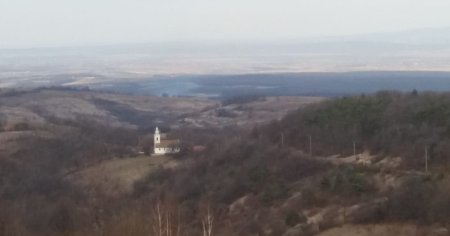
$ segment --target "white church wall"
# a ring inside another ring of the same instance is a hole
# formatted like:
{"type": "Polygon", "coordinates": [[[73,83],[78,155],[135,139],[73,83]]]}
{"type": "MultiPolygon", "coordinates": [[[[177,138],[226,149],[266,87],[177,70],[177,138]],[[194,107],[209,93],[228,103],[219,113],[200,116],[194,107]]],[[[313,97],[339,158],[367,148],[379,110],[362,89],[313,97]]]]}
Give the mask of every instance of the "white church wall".
{"type": "Polygon", "coordinates": [[[154,135],[154,154],[158,155],[171,154],[178,153],[180,152],[180,148],[178,147],[156,147],[157,145],[155,144],[160,144],[161,142],[161,135],[159,131],[158,127],[156,127],[154,135]]]}

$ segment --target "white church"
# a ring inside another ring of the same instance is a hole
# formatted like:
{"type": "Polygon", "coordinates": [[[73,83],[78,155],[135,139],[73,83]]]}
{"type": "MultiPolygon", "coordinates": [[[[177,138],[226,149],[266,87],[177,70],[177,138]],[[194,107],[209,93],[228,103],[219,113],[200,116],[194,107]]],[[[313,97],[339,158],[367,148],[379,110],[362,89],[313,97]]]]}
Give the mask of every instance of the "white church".
{"type": "Polygon", "coordinates": [[[154,135],[154,154],[157,155],[172,154],[179,153],[180,151],[180,140],[178,139],[170,139],[167,134],[163,133],[160,133],[160,132],[157,126],[154,135]]]}

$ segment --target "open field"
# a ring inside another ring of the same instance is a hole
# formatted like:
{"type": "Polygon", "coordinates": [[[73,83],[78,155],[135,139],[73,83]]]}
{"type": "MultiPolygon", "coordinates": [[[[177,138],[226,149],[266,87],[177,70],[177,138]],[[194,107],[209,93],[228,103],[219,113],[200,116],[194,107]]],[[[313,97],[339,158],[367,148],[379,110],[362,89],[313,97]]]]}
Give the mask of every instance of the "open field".
{"type": "Polygon", "coordinates": [[[69,174],[67,178],[76,184],[90,191],[98,192],[114,196],[115,195],[127,194],[132,192],[135,182],[144,178],[154,170],[161,168],[175,168],[179,162],[168,156],[139,156],[139,157],[108,160],[74,173],[69,174]]]}

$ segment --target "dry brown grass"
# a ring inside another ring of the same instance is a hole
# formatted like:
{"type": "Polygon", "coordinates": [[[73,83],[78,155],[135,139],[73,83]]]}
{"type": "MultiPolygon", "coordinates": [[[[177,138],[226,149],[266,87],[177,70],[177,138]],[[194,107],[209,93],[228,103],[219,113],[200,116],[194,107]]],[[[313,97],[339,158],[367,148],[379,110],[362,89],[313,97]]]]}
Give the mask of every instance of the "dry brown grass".
{"type": "Polygon", "coordinates": [[[167,156],[142,156],[140,157],[109,160],[70,175],[67,177],[76,184],[89,189],[110,195],[129,193],[133,192],[133,187],[135,182],[145,177],[153,170],[159,167],[172,168],[177,165],[177,161],[167,156]]]}
{"type": "Polygon", "coordinates": [[[379,225],[344,225],[340,227],[332,228],[317,235],[320,236],[382,236],[411,236],[418,235],[416,236],[428,235],[430,236],[447,235],[444,233],[448,232],[444,229],[423,228],[412,224],[383,224],[379,225]]]}
{"type": "Polygon", "coordinates": [[[29,140],[33,138],[51,138],[55,135],[47,131],[37,130],[29,130],[27,131],[14,131],[0,132],[0,154],[3,154],[3,156],[9,156],[18,151],[22,148],[22,142],[29,140]]]}
{"type": "Polygon", "coordinates": [[[216,127],[233,125],[248,126],[252,127],[254,125],[280,119],[288,113],[308,104],[317,103],[326,99],[322,97],[285,96],[280,96],[278,97],[267,97],[252,102],[241,104],[230,104],[222,107],[219,109],[224,109],[235,115],[231,117],[221,117],[217,115],[217,110],[213,107],[205,110],[196,116],[190,117],[184,121],[197,126],[211,126],[216,127]]]}

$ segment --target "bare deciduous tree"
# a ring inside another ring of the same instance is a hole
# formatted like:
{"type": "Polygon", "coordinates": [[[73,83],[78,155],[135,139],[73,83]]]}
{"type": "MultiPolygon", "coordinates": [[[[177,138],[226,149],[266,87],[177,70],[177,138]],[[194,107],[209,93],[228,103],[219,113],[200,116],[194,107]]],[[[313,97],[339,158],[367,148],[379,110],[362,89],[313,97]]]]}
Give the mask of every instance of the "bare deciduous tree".
{"type": "Polygon", "coordinates": [[[155,205],[152,216],[152,221],[151,225],[154,235],[159,236],[179,236],[180,232],[180,215],[178,207],[174,204],[168,201],[166,202],[162,202],[158,200],[155,205]]]}
{"type": "Polygon", "coordinates": [[[206,215],[204,216],[202,220],[203,232],[203,236],[212,236],[213,234],[213,228],[214,218],[212,214],[210,209],[210,205],[208,204],[206,215]]]}

